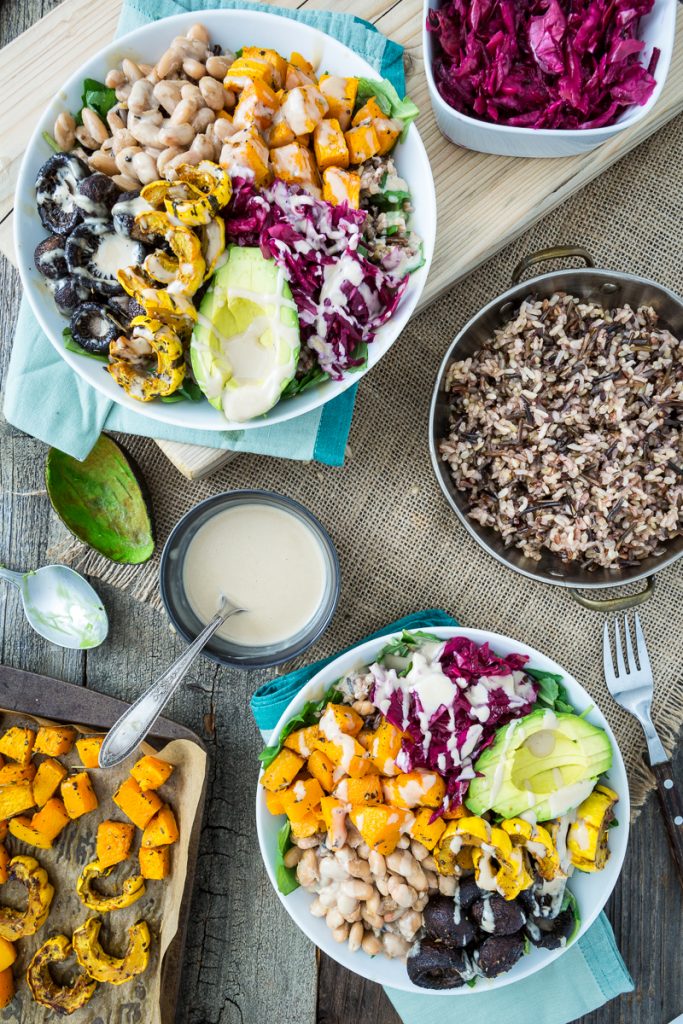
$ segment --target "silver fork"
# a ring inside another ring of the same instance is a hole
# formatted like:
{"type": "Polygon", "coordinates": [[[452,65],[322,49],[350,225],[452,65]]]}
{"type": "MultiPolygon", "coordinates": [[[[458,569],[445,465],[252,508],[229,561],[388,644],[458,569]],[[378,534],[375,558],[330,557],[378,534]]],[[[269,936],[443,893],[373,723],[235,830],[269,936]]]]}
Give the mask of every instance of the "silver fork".
{"type": "Polygon", "coordinates": [[[636,649],[634,653],[630,624],[628,614],[624,616],[623,627],[626,655],[625,660],[619,619],[614,620],[616,668],[612,657],[609,622],[605,621],[603,645],[604,671],[606,683],[612,697],[619,705],[638,719],[646,738],[650,765],[656,780],[659,799],[680,881],[683,887],[683,800],[674,780],[672,763],[668,758],[651,719],[651,707],[653,695],[653,675],[639,616],[636,612],[634,618],[636,649]]]}

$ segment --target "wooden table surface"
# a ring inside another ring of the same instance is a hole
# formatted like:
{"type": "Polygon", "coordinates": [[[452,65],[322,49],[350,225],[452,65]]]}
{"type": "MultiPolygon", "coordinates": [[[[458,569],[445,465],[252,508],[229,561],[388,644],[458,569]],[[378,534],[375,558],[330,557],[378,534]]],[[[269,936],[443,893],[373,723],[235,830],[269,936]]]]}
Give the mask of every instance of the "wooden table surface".
{"type": "MultiPolygon", "coordinates": [[[[398,1019],[379,986],[363,981],[322,958],[319,963],[312,946],[292,924],[272,892],[258,855],[253,813],[256,761],[260,741],[248,709],[248,697],[262,680],[257,673],[227,673],[210,663],[202,663],[192,671],[192,689],[184,690],[167,712],[206,738],[210,754],[209,786],[178,1018],[184,1024],[366,1024],[398,1024],[398,1019]]],[[[683,1011],[683,921],[681,897],[655,802],[651,797],[636,823],[621,880],[607,908],[623,954],[636,983],[636,991],[582,1019],[581,1024],[666,1024],[683,1011]]],[[[13,588],[0,589],[0,662],[57,677],[126,699],[133,699],[180,650],[165,618],[110,588],[100,587],[111,617],[111,637],[100,649],[88,653],[60,651],[39,639],[25,623],[13,588]]],[[[50,509],[42,485],[46,446],[0,422],[0,559],[14,567],[33,567],[45,562],[48,548],[64,536],[50,509]]],[[[5,378],[20,293],[18,275],[7,261],[0,258],[0,385],[5,378]]],[[[55,0],[4,0],[0,5],[0,46],[4,46],[57,4],[55,0]]],[[[683,747],[679,744],[676,756],[676,772],[683,775],[683,747]]],[[[35,53],[36,75],[51,54],[35,53]]],[[[530,1020],[541,1018],[530,1009],[530,1020]]]]}

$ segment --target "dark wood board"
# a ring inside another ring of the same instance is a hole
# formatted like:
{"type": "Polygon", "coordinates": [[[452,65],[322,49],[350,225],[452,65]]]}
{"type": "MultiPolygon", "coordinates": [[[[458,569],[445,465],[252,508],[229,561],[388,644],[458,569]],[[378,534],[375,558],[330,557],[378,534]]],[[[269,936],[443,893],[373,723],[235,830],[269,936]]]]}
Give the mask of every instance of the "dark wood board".
{"type": "MultiPolygon", "coordinates": [[[[3,709],[60,722],[89,726],[96,730],[108,730],[128,706],[125,701],[60,680],[0,664],[0,705],[3,709]]],[[[172,1024],[176,1019],[184,948],[199,845],[206,790],[206,776],[193,823],[188,850],[187,872],[177,931],[164,956],[161,968],[161,1010],[162,1024],[172,1024]]],[[[205,752],[205,746],[198,736],[189,729],[160,716],[147,740],[159,749],[168,741],[182,739],[195,743],[205,752]]]]}

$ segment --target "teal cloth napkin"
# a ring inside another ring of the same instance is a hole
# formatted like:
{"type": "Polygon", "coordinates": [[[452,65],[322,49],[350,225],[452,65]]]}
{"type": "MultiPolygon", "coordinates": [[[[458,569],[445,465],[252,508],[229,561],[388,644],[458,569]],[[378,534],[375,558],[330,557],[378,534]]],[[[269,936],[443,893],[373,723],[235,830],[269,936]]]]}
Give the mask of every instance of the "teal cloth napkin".
{"type": "MultiPolygon", "coordinates": [[[[451,999],[385,988],[385,992],[405,1024],[469,1024],[473,1021],[490,1022],[499,1020],[511,1024],[569,1024],[620,994],[633,991],[634,983],[618,950],[612,929],[606,915],[602,912],[590,929],[559,958],[537,973],[510,986],[488,992],[476,992],[451,999]]],[[[251,700],[251,707],[257,724],[267,742],[271,731],[298,690],[322,668],[335,658],[337,654],[271,681],[258,689],[251,700]]],[[[457,625],[457,620],[441,610],[433,609],[415,613],[390,624],[365,639],[371,639],[403,629],[427,629],[434,626],[457,625]]]]}
{"type": "MultiPolygon", "coordinates": [[[[3,415],[15,427],[79,459],[85,459],[103,430],[113,431],[217,448],[304,460],[314,459],[327,465],[342,466],[352,418],[357,384],[317,410],[276,426],[247,430],[218,432],[186,430],[146,418],[115,403],[89,386],[69,367],[42,332],[25,298],[21,306],[7,378],[3,415]]],[[[370,23],[355,17],[330,11],[292,10],[233,0],[211,0],[210,8],[265,10],[304,22],[326,32],[362,56],[403,95],[405,88],[402,47],[380,34],[370,23]]],[[[116,34],[123,34],[155,20],[188,11],[196,11],[200,19],[207,0],[125,0],[116,34]]]]}

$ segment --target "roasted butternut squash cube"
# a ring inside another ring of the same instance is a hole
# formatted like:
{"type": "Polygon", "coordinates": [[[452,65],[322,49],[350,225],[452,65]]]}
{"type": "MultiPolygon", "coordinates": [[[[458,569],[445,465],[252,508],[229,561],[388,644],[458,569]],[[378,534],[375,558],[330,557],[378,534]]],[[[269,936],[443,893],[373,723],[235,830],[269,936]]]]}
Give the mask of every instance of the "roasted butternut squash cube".
{"type": "Polygon", "coordinates": [[[390,119],[381,117],[373,120],[372,124],[378,140],[379,146],[378,155],[385,155],[391,151],[395,145],[403,129],[403,125],[401,121],[397,119],[390,119]]]}
{"type": "Polygon", "coordinates": [[[319,808],[324,792],[318,780],[314,778],[300,779],[294,782],[292,786],[279,794],[284,812],[291,821],[300,821],[309,812],[319,808]]]}
{"type": "Polygon", "coordinates": [[[0,754],[4,754],[11,760],[26,766],[29,762],[33,751],[36,734],[34,730],[28,728],[12,727],[5,732],[0,739],[0,754]]]}
{"type": "Polygon", "coordinates": [[[273,90],[263,81],[257,80],[248,84],[242,91],[233,115],[233,125],[238,130],[254,126],[261,132],[266,131],[272,122],[275,113],[279,105],[278,100],[273,90]]]}
{"type": "Polygon", "coordinates": [[[98,802],[90,777],[86,772],[80,772],[63,781],[60,788],[61,795],[69,817],[75,819],[97,808],[98,802]]]}
{"type": "Polygon", "coordinates": [[[328,116],[336,119],[344,132],[350,127],[358,89],[358,79],[354,77],[349,78],[331,75],[321,75],[319,82],[319,88],[329,105],[328,116]]]}
{"type": "Polygon", "coordinates": [[[310,837],[325,830],[324,822],[320,814],[315,809],[307,813],[301,820],[291,821],[291,835],[296,839],[310,838],[310,837]]]}
{"type": "Polygon", "coordinates": [[[139,828],[144,830],[152,818],[162,808],[162,801],[154,791],[143,792],[134,778],[130,777],[123,781],[112,797],[113,801],[126,816],[139,828]]]}
{"type": "Polygon", "coordinates": [[[15,947],[13,943],[3,937],[0,937],[0,972],[4,971],[14,963],[17,955],[15,947]]]}
{"type": "Polygon", "coordinates": [[[316,742],[316,748],[322,751],[337,768],[341,768],[347,774],[354,778],[361,778],[374,770],[368,754],[355,738],[346,734],[340,734],[338,738],[334,739],[329,738],[321,732],[316,742]]]}
{"type": "Polygon", "coordinates": [[[145,755],[132,767],[130,774],[137,782],[143,792],[157,789],[166,782],[174,771],[174,765],[152,755],[145,755]]]}
{"type": "Polygon", "coordinates": [[[344,136],[338,121],[333,118],[321,120],[313,132],[313,141],[316,161],[321,172],[330,166],[347,167],[349,162],[349,153],[344,136]]]}
{"type": "Polygon", "coordinates": [[[307,763],[309,771],[312,777],[317,779],[323,788],[327,793],[331,793],[335,787],[334,775],[335,767],[333,763],[326,754],[316,748],[310,755],[307,763]]]}
{"type": "Polygon", "coordinates": [[[303,757],[284,747],[264,771],[260,780],[262,786],[268,791],[277,792],[287,789],[291,784],[305,763],[303,757]]]}
{"type": "Polygon", "coordinates": [[[327,829],[327,844],[330,849],[338,849],[344,846],[347,836],[346,818],[348,805],[334,796],[325,796],[321,801],[321,811],[324,823],[327,829]]]}
{"type": "Polygon", "coordinates": [[[40,763],[33,781],[33,794],[35,803],[38,807],[42,807],[54,794],[61,783],[68,774],[65,766],[52,757],[40,763]]]}
{"type": "Polygon", "coordinates": [[[13,973],[11,966],[0,972],[0,1008],[6,1007],[13,999],[16,991],[13,973]]]}
{"type": "Polygon", "coordinates": [[[141,843],[143,847],[158,847],[175,843],[179,837],[179,831],[176,819],[173,811],[169,805],[165,804],[151,820],[144,830],[141,843]]]}
{"type": "Polygon", "coordinates": [[[323,173],[323,196],[324,200],[334,205],[345,203],[357,210],[360,204],[360,190],[361,180],[359,174],[336,167],[329,167],[323,173]]]}
{"type": "Polygon", "coordinates": [[[52,796],[42,808],[33,815],[31,822],[32,827],[36,829],[52,841],[54,841],[69,823],[71,819],[62,800],[52,796]]]}
{"type": "Polygon", "coordinates": [[[284,814],[284,810],[281,799],[281,794],[273,792],[267,791],[265,793],[265,801],[268,811],[273,815],[279,815],[284,814]]]}
{"type": "Polygon", "coordinates": [[[276,51],[272,49],[263,49],[255,47],[244,47],[241,56],[249,60],[265,60],[269,62],[274,69],[273,84],[273,89],[280,89],[284,84],[288,64],[287,60],[276,51]]]}
{"type": "Polygon", "coordinates": [[[335,788],[334,795],[342,801],[355,805],[379,804],[383,802],[382,784],[379,776],[372,774],[358,779],[348,778],[342,779],[335,788]]]}
{"type": "Polygon", "coordinates": [[[43,754],[52,757],[68,754],[73,748],[76,732],[73,728],[53,726],[40,727],[36,735],[33,752],[43,754]]]}
{"type": "MultiPolygon", "coordinates": [[[[235,60],[228,70],[224,79],[224,85],[228,90],[241,91],[252,81],[260,80],[272,88],[276,79],[276,69],[270,61],[262,57],[247,57],[243,55],[235,60]]],[[[281,87],[277,84],[276,88],[281,87]]]]}
{"type": "Polygon", "coordinates": [[[367,122],[372,121],[377,118],[383,119],[385,116],[383,111],[377,102],[374,97],[370,97],[366,103],[355,113],[351,122],[353,126],[357,126],[367,122]]]}
{"type": "Polygon", "coordinates": [[[408,773],[402,773],[393,778],[384,779],[383,786],[385,801],[391,805],[410,809],[419,806],[437,808],[442,804],[445,794],[445,784],[441,776],[436,773],[418,769],[408,773]]]}
{"type": "Polygon", "coordinates": [[[399,773],[395,761],[400,751],[403,737],[401,732],[383,717],[375,732],[369,750],[370,759],[383,776],[393,776],[399,773]]]}
{"type": "Polygon", "coordinates": [[[91,768],[97,768],[99,764],[99,752],[105,738],[102,734],[101,736],[96,736],[84,737],[76,740],[76,748],[80,759],[84,767],[91,768]]]}
{"type": "Polygon", "coordinates": [[[291,182],[302,185],[319,183],[318,173],[312,152],[297,142],[270,150],[271,160],[274,176],[287,182],[291,182]]]}
{"type": "Polygon", "coordinates": [[[269,148],[272,149],[287,145],[295,141],[296,137],[285,118],[281,109],[275,112],[272,123],[266,133],[266,140],[269,148]]]}
{"type": "Polygon", "coordinates": [[[301,71],[309,78],[313,80],[315,79],[315,70],[312,64],[301,54],[295,51],[290,54],[289,64],[301,71]]]}
{"type": "Polygon", "coordinates": [[[3,843],[0,843],[0,885],[5,884],[8,880],[9,854],[3,843]]]}
{"type": "Polygon", "coordinates": [[[320,719],[319,728],[332,738],[339,732],[356,737],[365,723],[362,718],[353,708],[346,704],[328,703],[320,719]]]}
{"type": "Polygon", "coordinates": [[[349,152],[350,165],[360,165],[379,152],[379,141],[372,124],[364,124],[351,129],[345,133],[345,138],[349,152]]]}
{"type": "Polygon", "coordinates": [[[10,833],[17,839],[27,844],[40,849],[50,849],[52,846],[52,840],[33,826],[31,819],[26,816],[18,816],[10,820],[9,827],[10,833]]]}
{"type": "Polygon", "coordinates": [[[317,725],[314,725],[296,730],[289,734],[284,742],[284,746],[294,751],[303,757],[307,759],[314,749],[314,742],[317,737],[319,730],[317,725]]]}
{"type": "Polygon", "coordinates": [[[369,847],[386,856],[395,850],[402,832],[407,830],[412,823],[413,816],[408,810],[381,804],[369,806],[365,805],[352,807],[349,816],[369,847]]]}
{"type": "Polygon", "coordinates": [[[18,764],[12,764],[4,765],[0,770],[0,788],[26,782],[32,782],[36,774],[36,766],[30,763],[25,766],[18,764]]]}
{"type": "Polygon", "coordinates": [[[225,141],[221,153],[220,164],[228,170],[232,177],[242,177],[253,180],[256,187],[261,185],[269,178],[269,152],[257,129],[253,127],[238,131],[225,141]]]}
{"type": "Polygon", "coordinates": [[[469,812],[463,804],[445,810],[443,816],[444,820],[456,820],[460,818],[468,816],[469,812]]]}
{"type": "Polygon", "coordinates": [[[150,880],[162,880],[168,876],[170,868],[170,855],[168,846],[164,846],[159,848],[140,848],[139,855],[140,872],[143,878],[150,880]]]}
{"type": "Polygon", "coordinates": [[[102,867],[109,867],[124,861],[129,856],[134,834],[134,824],[108,819],[101,822],[98,827],[96,845],[97,859],[102,867]]]}
{"type": "Polygon", "coordinates": [[[328,111],[328,102],[318,87],[312,83],[307,85],[299,86],[287,92],[281,106],[285,119],[296,136],[300,136],[308,132],[312,132],[328,111]]]}
{"type": "Polygon", "coordinates": [[[0,788],[0,819],[9,819],[33,807],[35,803],[30,780],[6,786],[0,788]]]}
{"type": "Polygon", "coordinates": [[[429,850],[433,850],[445,830],[446,825],[442,818],[437,818],[434,822],[429,822],[433,812],[430,808],[422,808],[416,811],[414,821],[409,831],[412,838],[419,842],[429,850]]]}

